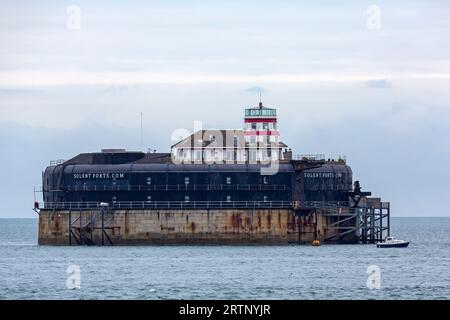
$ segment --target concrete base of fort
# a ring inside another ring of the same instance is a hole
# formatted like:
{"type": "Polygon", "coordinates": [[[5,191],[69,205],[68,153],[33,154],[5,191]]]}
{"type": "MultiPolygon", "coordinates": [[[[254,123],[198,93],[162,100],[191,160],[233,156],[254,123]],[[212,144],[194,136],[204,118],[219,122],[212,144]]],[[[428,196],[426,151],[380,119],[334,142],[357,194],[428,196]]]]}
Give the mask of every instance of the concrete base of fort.
{"type": "Polygon", "coordinates": [[[322,242],[335,232],[330,226],[333,222],[320,211],[308,212],[297,212],[292,209],[206,209],[204,210],[116,210],[104,212],[97,210],[41,210],[39,217],[39,245],[46,245],[142,245],[164,245],[203,244],[208,245],[231,244],[235,245],[244,244],[272,245],[291,244],[310,244],[315,238],[322,242]]]}

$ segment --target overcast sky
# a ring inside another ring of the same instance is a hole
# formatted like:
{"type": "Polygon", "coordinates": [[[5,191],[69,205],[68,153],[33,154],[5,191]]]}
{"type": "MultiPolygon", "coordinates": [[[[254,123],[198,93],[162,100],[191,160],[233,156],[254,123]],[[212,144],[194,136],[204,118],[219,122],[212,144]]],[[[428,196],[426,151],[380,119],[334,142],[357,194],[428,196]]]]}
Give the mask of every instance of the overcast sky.
{"type": "Polygon", "coordinates": [[[172,131],[178,128],[192,129],[194,120],[202,120],[205,128],[242,128],[243,107],[257,104],[260,90],[266,105],[278,108],[282,140],[298,154],[319,153],[330,155],[345,155],[362,187],[392,203],[392,216],[450,216],[446,201],[450,192],[450,3],[446,1],[115,1],[14,1],[0,1],[0,196],[0,217],[37,217],[32,211],[33,187],[40,187],[42,172],[52,159],[67,159],[81,152],[97,151],[103,148],[125,148],[135,150],[140,146],[140,112],[144,113],[145,147],[169,152],[172,131]],[[77,7],[80,11],[79,26],[76,17],[77,7]]]}

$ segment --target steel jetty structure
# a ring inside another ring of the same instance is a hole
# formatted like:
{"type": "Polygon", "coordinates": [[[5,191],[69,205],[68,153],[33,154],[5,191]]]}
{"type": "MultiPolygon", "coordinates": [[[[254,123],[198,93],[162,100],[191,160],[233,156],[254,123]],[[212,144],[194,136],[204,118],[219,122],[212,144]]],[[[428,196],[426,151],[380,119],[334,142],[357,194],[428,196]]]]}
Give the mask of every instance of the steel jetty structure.
{"type": "Polygon", "coordinates": [[[43,202],[35,202],[34,209],[39,215],[39,244],[46,245],[218,244],[270,244],[353,243],[376,243],[389,236],[390,222],[390,204],[362,190],[358,181],[353,182],[353,173],[344,158],[331,159],[321,155],[294,156],[291,149],[281,142],[275,108],[266,108],[260,101],[259,106],[245,109],[244,130],[199,130],[173,145],[170,153],[132,152],[120,149],[108,149],[93,153],[82,153],[67,161],[54,162],[44,171],[42,188],[43,202]]]}

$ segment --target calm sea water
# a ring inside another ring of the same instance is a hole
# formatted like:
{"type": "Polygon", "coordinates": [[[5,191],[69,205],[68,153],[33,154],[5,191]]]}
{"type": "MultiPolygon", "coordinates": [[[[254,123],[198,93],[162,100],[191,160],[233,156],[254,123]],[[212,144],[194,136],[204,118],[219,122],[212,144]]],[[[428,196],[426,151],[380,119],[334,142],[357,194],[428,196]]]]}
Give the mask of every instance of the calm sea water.
{"type": "Polygon", "coordinates": [[[57,247],[37,245],[37,219],[0,219],[0,299],[7,299],[450,299],[450,218],[392,218],[392,235],[412,242],[407,249],[378,249],[373,245],[324,245],[319,247],[305,246],[180,246],[114,247],[57,247]],[[68,265],[79,265],[81,273],[81,289],[66,289],[67,272],[68,265]],[[381,273],[381,288],[369,290],[367,286],[367,268],[371,265],[379,266],[381,273]]]}

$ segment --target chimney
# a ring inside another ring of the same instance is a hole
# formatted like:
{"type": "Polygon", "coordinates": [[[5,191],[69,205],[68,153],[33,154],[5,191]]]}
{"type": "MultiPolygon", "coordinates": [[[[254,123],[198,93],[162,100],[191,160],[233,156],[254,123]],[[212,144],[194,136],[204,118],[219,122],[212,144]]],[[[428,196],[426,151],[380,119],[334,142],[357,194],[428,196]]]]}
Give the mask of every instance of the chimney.
{"type": "Polygon", "coordinates": [[[291,161],[292,159],[292,151],[290,148],[289,151],[286,149],[283,154],[284,160],[291,161]]]}

